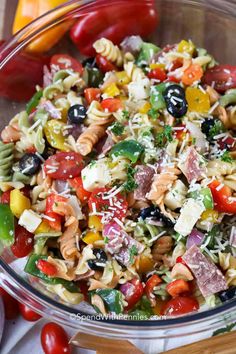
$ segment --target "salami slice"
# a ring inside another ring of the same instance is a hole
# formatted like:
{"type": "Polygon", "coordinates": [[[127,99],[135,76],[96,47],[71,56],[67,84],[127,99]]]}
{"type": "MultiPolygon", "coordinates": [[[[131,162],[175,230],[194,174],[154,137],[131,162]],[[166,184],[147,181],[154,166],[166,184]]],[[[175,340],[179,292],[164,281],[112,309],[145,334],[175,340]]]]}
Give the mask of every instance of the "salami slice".
{"type": "Polygon", "coordinates": [[[135,182],[137,183],[138,187],[135,189],[134,194],[134,198],[137,200],[146,200],[146,195],[150,190],[152,182],[153,177],[155,172],[153,168],[152,168],[148,166],[140,165],[136,167],[137,170],[134,177],[135,177],[135,182]]]}

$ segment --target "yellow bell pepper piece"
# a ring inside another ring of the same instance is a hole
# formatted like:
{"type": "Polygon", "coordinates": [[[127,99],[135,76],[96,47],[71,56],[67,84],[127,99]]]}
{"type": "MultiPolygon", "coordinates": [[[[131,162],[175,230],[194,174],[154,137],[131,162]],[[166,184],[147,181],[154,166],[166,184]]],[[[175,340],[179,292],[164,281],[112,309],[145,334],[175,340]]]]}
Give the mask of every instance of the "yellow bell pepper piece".
{"type": "Polygon", "coordinates": [[[152,68],[152,70],[157,68],[164,69],[165,69],[165,64],[157,63],[151,63],[149,66],[151,70],[152,68]]]}
{"type": "Polygon", "coordinates": [[[101,231],[103,230],[103,226],[101,222],[101,220],[98,216],[94,215],[90,215],[88,219],[88,227],[91,229],[95,229],[97,231],[101,231]]]}
{"type": "Polygon", "coordinates": [[[178,44],[177,49],[177,51],[181,53],[187,53],[191,55],[192,56],[195,50],[195,48],[194,44],[190,41],[183,40],[178,44]]]}
{"type": "Polygon", "coordinates": [[[209,222],[216,223],[218,219],[219,215],[219,213],[215,210],[211,210],[209,209],[205,211],[201,214],[201,219],[199,220],[203,221],[208,220],[209,222]]]}
{"type": "Polygon", "coordinates": [[[88,231],[84,237],[83,238],[83,242],[85,242],[87,244],[94,244],[96,241],[103,240],[103,238],[100,232],[94,231],[88,231]]]}
{"type": "Polygon", "coordinates": [[[210,99],[208,94],[206,93],[205,93],[199,89],[194,87],[188,87],[186,90],[186,99],[188,103],[188,108],[189,112],[207,113],[209,111],[210,107],[210,99]]]}
{"type": "Polygon", "coordinates": [[[18,218],[20,218],[20,217],[24,211],[24,210],[29,209],[30,209],[31,205],[30,199],[24,196],[22,192],[21,194],[21,191],[17,189],[15,189],[10,192],[10,208],[13,214],[18,218]]]}
{"type": "Polygon", "coordinates": [[[62,151],[68,151],[68,146],[67,148],[65,138],[63,135],[63,128],[65,124],[62,122],[55,119],[54,119],[47,122],[44,127],[44,132],[47,139],[47,140],[51,146],[62,151]]]}
{"type": "Polygon", "coordinates": [[[48,233],[52,231],[54,232],[56,231],[51,228],[46,220],[43,220],[36,230],[35,233],[35,234],[48,233]]]}
{"type": "Polygon", "coordinates": [[[110,97],[114,97],[119,95],[120,94],[120,90],[119,89],[115,83],[113,83],[107,87],[103,92],[105,94],[110,97]]]}
{"type": "Polygon", "coordinates": [[[130,84],[130,79],[126,72],[124,71],[120,71],[122,72],[116,72],[116,76],[118,80],[118,85],[123,86],[128,84],[129,82],[130,84]]]}
{"type": "Polygon", "coordinates": [[[147,102],[139,109],[139,113],[143,114],[147,114],[151,108],[151,104],[148,102],[147,102]]]}
{"type": "Polygon", "coordinates": [[[149,272],[153,269],[154,265],[154,262],[152,258],[150,257],[144,256],[143,254],[143,256],[141,255],[140,257],[137,271],[141,274],[149,272]]]}
{"type": "MultiPolygon", "coordinates": [[[[66,0],[19,0],[17,8],[13,25],[12,32],[14,34],[31,22],[47,12],[60,5],[66,2],[66,0]]],[[[62,23],[47,31],[31,42],[27,48],[27,50],[36,53],[41,53],[49,50],[57,43],[70,27],[73,22],[69,21],[68,22],[62,23]]],[[[43,22],[40,24],[43,25],[43,22]]],[[[53,18],[53,14],[51,17],[53,18]]]]}

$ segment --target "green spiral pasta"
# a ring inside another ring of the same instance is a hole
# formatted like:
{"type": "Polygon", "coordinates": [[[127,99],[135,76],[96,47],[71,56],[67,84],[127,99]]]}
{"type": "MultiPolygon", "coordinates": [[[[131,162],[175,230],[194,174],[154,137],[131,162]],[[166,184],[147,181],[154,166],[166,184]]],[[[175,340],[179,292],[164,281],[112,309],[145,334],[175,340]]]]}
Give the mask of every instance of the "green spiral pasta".
{"type": "Polygon", "coordinates": [[[227,90],[225,94],[221,97],[219,101],[221,106],[225,107],[229,105],[236,104],[236,89],[231,89],[227,90]]]}
{"type": "Polygon", "coordinates": [[[6,182],[11,180],[11,172],[13,161],[14,156],[13,155],[13,151],[14,145],[13,143],[5,144],[0,141],[0,181],[6,182]]]}

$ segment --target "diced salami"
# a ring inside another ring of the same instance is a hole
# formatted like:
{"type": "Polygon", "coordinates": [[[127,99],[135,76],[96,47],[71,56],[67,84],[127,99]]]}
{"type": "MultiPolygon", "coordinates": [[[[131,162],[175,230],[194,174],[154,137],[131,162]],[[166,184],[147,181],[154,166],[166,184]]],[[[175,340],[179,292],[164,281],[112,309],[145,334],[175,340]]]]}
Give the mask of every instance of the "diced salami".
{"type": "Polygon", "coordinates": [[[114,142],[111,136],[109,134],[108,137],[106,139],[102,148],[102,154],[106,154],[110,151],[114,144],[114,142]]]}
{"type": "Polygon", "coordinates": [[[137,200],[146,200],[146,194],[150,191],[153,177],[155,173],[155,170],[148,166],[140,165],[136,167],[136,172],[134,177],[136,182],[138,186],[136,190],[135,188],[134,194],[134,198],[137,200]]]}
{"type": "Polygon", "coordinates": [[[204,297],[217,293],[228,288],[225,278],[221,272],[214,263],[210,262],[202,253],[199,248],[194,244],[182,257],[183,259],[191,270],[195,277],[198,285],[201,292],[204,297]]]}
{"type": "Polygon", "coordinates": [[[202,177],[206,170],[204,161],[201,156],[195,149],[194,147],[189,147],[186,151],[182,156],[181,160],[178,166],[186,177],[189,183],[193,181],[197,181],[202,178],[202,177]]]}

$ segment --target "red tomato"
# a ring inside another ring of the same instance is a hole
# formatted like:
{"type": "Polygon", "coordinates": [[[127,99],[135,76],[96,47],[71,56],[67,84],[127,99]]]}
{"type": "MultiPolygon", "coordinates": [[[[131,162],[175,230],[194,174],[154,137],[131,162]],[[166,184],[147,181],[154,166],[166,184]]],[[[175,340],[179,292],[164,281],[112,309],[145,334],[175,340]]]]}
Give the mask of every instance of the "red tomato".
{"type": "Polygon", "coordinates": [[[153,306],[155,306],[156,302],[155,295],[153,293],[154,287],[158,285],[163,282],[162,281],[161,279],[158,275],[154,274],[147,280],[145,287],[145,290],[144,290],[148,298],[153,306]]]}
{"type": "Polygon", "coordinates": [[[178,58],[174,60],[171,67],[171,71],[170,69],[171,72],[174,71],[179,68],[183,66],[183,59],[179,58],[178,58]]]}
{"type": "Polygon", "coordinates": [[[18,316],[19,312],[19,306],[17,300],[15,299],[10,295],[2,288],[0,288],[0,295],[2,298],[4,306],[5,314],[5,318],[8,320],[12,320],[16,318],[18,316]]]}
{"type": "Polygon", "coordinates": [[[50,227],[58,231],[62,230],[61,229],[61,225],[62,217],[58,214],[53,211],[53,207],[55,203],[60,202],[67,202],[68,199],[62,196],[60,196],[55,194],[51,194],[47,196],[46,201],[46,208],[45,215],[46,215],[50,218],[52,218],[52,220],[47,220],[48,223],[50,227]]]}
{"type": "Polygon", "coordinates": [[[55,323],[51,322],[45,325],[42,329],[41,334],[41,344],[45,354],[70,354],[71,352],[68,336],[64,329],[59,325],[55,323]]]}
{"type": "Polygon", "coordinates": [[[96,88],[88,88],[84,90],[84,93],[87,104],[90,105],[92,101],[100,101],[101,91],[100,89],[96,88]]]}
{"type": "Polygon", "coordinates": [[[167,82],[171,82],[180,83],[180,79],[179,79],[172,75],[168,75],[168,78],[164,81],[167,82]]]}
{"type": "Polygon", "coordinates": [[[184,72],[183,77],[182,75],[182,80],[183,84],[188,85],[192,85],[195,81],[199,81],[202,77],[204,72],[201,66],[197,64],[191,64],[184,72]]]}
{"type": "Polygon", "coordinates": [[[20,190],[23,194],[25,197],[30,198],[30,192],[31,190],[29,186],[26,186],[24,187],[20,190]]]}
{"type": "Polygon", "coordinates": [[[80,281],[78,285],[79,285],[80,290],[84,297],[84,300],[87,301],[89,300],[88,293],[88,289],[89,287],[87,282],[85,281],[80,281]]]}
{"type": "Polygon", "coordinates": [[[34,243],[34,234],[33,234],[28,231],[23,227],[19,225],[17,225],[15,229],[15,240],[13,245],[11,246],[11,250],[15,257],[20,258],[27,256],[33,249],[34,243]]]}
{"type": "Polygon", "coordinates": [[[95,206],[97,212],[102,212],[106,215],[105,213],[109,213],[108,218],[111,220],[115,218],[121,219],[125,217],[128,209],[128,204],[124,196],[119,193],[117,194],[113,197],[109,199],[108,194],[111,189],[109,188],[98,188],[93,191],[90,198],[89,199],[88,203],[90,211],[93,211],[95,206]]]}
{"type": "Polygon", "coordinates": [[[89,198],[91,196],[91,192],[86,191],[83,187],[82,177],[77,177],[73,179],[69,179],[68,182],[72,188],[74,188],[76,192],[77,197],[78,197],[81,202],[86,202],[89,198]]]}
{"type": "Polygon", "coordinates": [[[50,62],[50,65],[55,65],[59,67],[59,69],[63,70],[64,69],[73,69],[73,70],[82,74],[83,70],[83,67],[81,63],[77,60],[69,55],[65,54],[55,54],[57,55],[53,55],[50,62]]]}
{"type": "Polygon", "coordinates": [[[197,300],[196,299],[192,297],[187,297],[179,296],[172,299],[165,304],[161,310],[161,315],[172,316],[176,316],[186,314],[191,312],[196,311],[199,309],[199,305],[197,300]]]}
{"type": "Polygon", "coordinates": [[[154,79],[160,81],[158,82],[162,82],[166,80],[167,78],[166,72],[162,69],[160,68],[156,68],[152,70],[148,73],[148,77],[151,79],[154,79]]]}
{"type": "Polygon", "coordinates": [[[33,322],[34,322],[40,319],[41,317],[40,315],[32,310],[27,306],[21,303],[19,303],[19,306],[20,312],[23,318],[28,321],[33,322]]]}
{"type": "Polygon", "coordinates": [[[233,150],[235,146],[236,140],[236,139],[230,136],[226,138],[224,138],[218,139],[217,142],[219,146],[220,149],[223,150],[227,149],[228,150],[233,150]]]}
{"type": "Polygon", "coordinates": [[[185,136],[186,136],[187,130],[185,125],[178,125],[180,126],[178,126],[175,128],[179,128],[175,130],[174,128],[174,132],[175,138],[181,141],[184,140],[185,136]]]}
{"type": "Polygon", "coordinates": [[[9,204],[10,202],[10,194],[11,190],[10,190],[3,192],[3,193],[0,198],[0,202],[3,204],[9,204]]]}
{"type": "Polygon", "coordinates": [[[216,210],[220,212],[232,214],[236,214],[236,203],[235,201],[231,201],[232,193],[232,192],[231,188],[225,185],[221,188],[221,182],[215,180],[208,185],[208,186],[211,190],[214,202],[215,208],[216,210]]]}
{"type": "Polygon", "coordinates": [[[118,111],[118,110],[123,108],[122,100],[114,98],[109,98],[107,99],[106,99],[101,102],[101,108],[102,106],[103,110],[107,110],[112,113],[118,111]]]}
{"type": "Polygon", "coordinates": [[[129,304],[125,307],[126,312],[127,311],[133,308],[136,303],[140,300],[143,294],[144,290],[143,286],[140,280],[138,279],[133,279],[128,283],[131,283],[133,286],[133,291],[129,295],[125,297],[125,301],[129,304]]]}
{"type": "Polygon", "coordinates": [[[111,62],[107,59],[101,55],[99,54],[97,54],[96,57],[96,63],[99,69],[100,69],[102,73],[104,73],[112,71],[116,71],[118,70],[116,66],[111,62]]]}
{"type": "Polygon", "coordinates": [[[166,289],[167,292],[173,297],[179,296],[180,294],[187,293],[191,290],[190,289],[188,282],[182,279],[178,279],[171,282],[172,283],[167,284],[166,289]]]}
{"type": "Polygon", "coordinates": [[[54,265],[47,261],[42,259],[41,259],[37,262],[36,266],[40,271],[48,276],[52,276],[50,277],[56,276],[57,272],[57,268],[54,265]]]}
{"type": "Polygon", "coordinates": [[[210,86],[214,83],[214,88],[219,92],[223,93],[227,90],[231,88],[236,88],[236,66],[230,65],[218,65],[208,70],[207,69],[202,79],[203,84],[206,84],[210,86]]]}
{"type": "Polygon", "coordinates": [[[66,180],[69,178],[73,178],[79,176],[80,173],[84,166],[84,164],[83,157],[79,154],[75,152],[60,152],[56,154],[49,157],[44,164],[44,170],[47,175],[53,179],[57,179],[66,180]]]}

